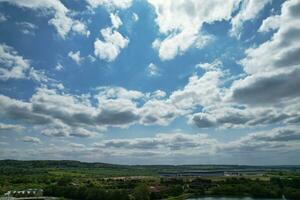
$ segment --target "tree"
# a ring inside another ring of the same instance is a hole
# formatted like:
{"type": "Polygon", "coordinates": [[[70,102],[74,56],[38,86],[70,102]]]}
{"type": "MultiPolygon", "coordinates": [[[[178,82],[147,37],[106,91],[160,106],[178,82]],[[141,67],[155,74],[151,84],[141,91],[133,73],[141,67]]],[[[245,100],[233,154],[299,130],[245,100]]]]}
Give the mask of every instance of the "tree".
{"type": "Polygon", "coordinates": [[[149,187],[145,184],[141,184],[137,186],[136,186],[134,190],[133,197],[134,195],[135,200],[150,200],[150,194],[149,187]]]}

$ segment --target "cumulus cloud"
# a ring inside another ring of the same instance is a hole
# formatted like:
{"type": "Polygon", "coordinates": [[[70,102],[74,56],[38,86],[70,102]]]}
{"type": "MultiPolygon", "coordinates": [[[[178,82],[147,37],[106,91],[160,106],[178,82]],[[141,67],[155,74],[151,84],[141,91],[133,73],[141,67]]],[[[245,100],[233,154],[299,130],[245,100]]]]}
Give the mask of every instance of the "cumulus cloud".
{"type": "Polygon", "coordinates": [[[245,1],[241,1],[241,6],[240,10],[231,20],[232,28],[230,34],[236,37],[240,37],[241,31],[242,31],[243,23],[246,21],[251,20],[256,18],[261,10],[268,4],[272,2],[272,0],[243,0],[245,1]]]}
{"type": "Polygon", "coordinates": [[[141,109],[141,113],[143,113],[141,120],[141,123],[145,125],[151,125],[156,124],[163,125],[167,125],[177,117],[182,114],[180,110],[175,107],[169,100],[159,99],[154,99],[147,101],[141,109]]]}
{"type": "Polygon", "coordinates": [[[36,137],[26,136],[22,138],[23,143],[24,142],[31,143],[40,144],[41,142],[42,141],[38,138],[36,137]]]}
{"type": "Polygon", "coordinates": [[[72,30],[77,33],[82,35],[86,35],[84,36],[89,37],[90,35],[90,31],[88,29],[87,25],[84,23],[78,20],[74,20],[72,27],[72,30]]]}
{"type": "Polygon", "coordinates": [[[29,64],[31,64],[31,61],[20,55],[19,54],[14,48],[5,44],[0,44],[0,80],[2,81],[6,81],[10,79],[24,79],[31,80],[40,84],[42,84],[57,85],[57,81],[47,76],[45,71],[41,70],[37,70],[29,64]]]}
{"type": "Polygon", "coordinates": [[[271,104],[282,102],[290,102],[299,96],[299,91],[298,87],[299,83],[299,73],[300,61],[299,57],[300,47],[300,29],[297,28],[296,24],[300,24],[299,17],[296,17],[293,13],[294,8],[300,7],[300,0],[292,0],[290,1],[286,1],[282,6],[281,15],[276,16],[276,22],[273,20],[274,16],[266,19],[267,23],[275,22],[275,25],[266,25],[266,23],[262,24],[263,29],[270,29],[268,27],[277,27],[277,30],[274,34],[271,39],[263,43],[257,47],[247,49],[245,58],[241,60],[241,64],[248,76],[243,79],[235,81],[231,89],[231,98],[235,101],[248,105],[271,104]]]}
{"type": "MultiPolygon", "coordinates": [[[[299,56],[300,42],[300,30],[297,25],[300,23],[299,17],[293,15],[293,8],[299,6],[300,2],[297,0],[293,0],[287,1],[282,5],[281,15],[277,16],[276,25],[272,27],[278,27],[277,31],[274,34],[271,39],[261,44],[257,47],[247,49],[246,54],[246,58],[241,61],[245,71],[249,74],[253,74],[263,72],[267,72],[276,70],[289,68],[299,66],[299,56]],[[258,59],[261,62],[257,62],[258,59]]],[[[266,28],[263,22],[261,30],[266,28]]],[[[268,21],[275,16],[272,16],[264,21],[268,21]]],[[[268,25],[269,27],[272,25],[268,25]]]]}
{"type": "Polygon", "coordinates": [[[260,27],[258,31],[261,32],[266,32],[277,29],[280,25],[280,21],[281,19],[280,15],[276,15],[274,16],[268,17],[268,18],[264,20],[260,27]]]}
{"type": "Polygon", "coordinates": [[[69,57],[79,65],[80,65],[83,59],[84,58],[80,57],[80,51],[75,52],[71,51],[68,53],[68,55],[69,57]]]}
{"type": "Polygon", "coordinates": [[[193,46],[197,48],[201,48],[203,47],[213,40],[213,37],[211,36],[202,35],[198,35],[189,31],[185,32],[181,32],[180,34],[168,36],[167,38],[163,40],[157,39],[153,42],[152,46],[157,50],[158,50],[159,56],[161,60],[169,60],[174,58],[178,55],[180,55],[186,52],[189,48],[193,46]]]}
{"type": "Polygon", "coordinates": [[[195,113],[189,116],[189,120],[200,128],[208,128],[212,127],[223,128],[236,128],[255,127],[262,126],[279,123],[284,124],[292,123],[291,120],[296,119],[299,114],[297,111],[292,110],[288,107],[281,109],[270,107],[261,107],[253,108],[244,106],[236,105],[229,105],[220,103],[220,105],[206,109],[199,113],[195,113]]]}
{"type": "Polygon", "coordinates": [[[165,94],[167,93],[161,90],[157,90],[155,91],[151,94],[149,95],[153,98],[156,99],[160,99],[166,97],[167,94],[165,94]]]}
{"type": "Polygon", "coordinates": [[[37,0],[29,1],[9,0],[0,0],[0,2],[7,2],[9,3],[17,6],[35,10],[40,10],[45,11],[50,14],[54,13],[54,17],[50,19],[48,23],[54,26],[56,29],[59,35],[63,38],[65,38],[69,32],[73,29],[76,32],[86,35],[86,31],[83,31],[82,28],[83,25],[81,21],[75,20],[71,17],[70,16],[71,11],[59,0],[42,0],[44,1],[37,0]]]}
{"type": "Polygon", "coordinates": [[[110,16],[111,22],[113,27],[117,29],[123,24],[119,16],[116,14],[111,13],[110,16]]]}
{"type": "MultiPolygon", "coordinates": [[[[216,101],[212,100],[210,104],[200,104],[204,106],[201,112],[190,115],[189,120],[200,128],[215,127],[227,128],[268,125],[269,124],[279,124],[283,125],[299,122],[299,99],[300,95],[299,90],[299,72],[300,62],[297,56],[300,47],[298,30],[294,25],[299,23],[299,18],[295,17],[293,10],[300,5],[300,0],[285,1],[280,15],[276,15],[276,22],[273,20],[274,16],[266,19],[266,23],[262,23],[262,30],[276,29],[275,33],[270,39],[256,47],[253,47],[246,50],[246,56],[240,63],[246,73],[246,76],[235,80],[231,86],[227,89],[222,84],[217,87],[223,89],[223,93],[219,93],[220,98],[216,101]],[[277,23],[273,25],[265,25],[271,22],[277,23]]],[[[205,64],[204,67],[209,66],[209,64],[205,64]]]]}
{"type": "Polygon", "coordinates": [[[196,106],[208,106],[221,101],[220,97],[221,93],[221,79],[224,75],[223,71],[219,70],[211,71],[206,72],[203,76],[194,75],[190,77],[187,85],[181,90],[176,90],[170,95],[170,99],[172,103],[176,106],[181,109],[191,109],[196,106]]]}
{"type": "Polygon", "coordinates": [[[140,92],[136,91],[127,90],[123,88],[104,87],[98,88],[97,93],[93,97],[87,96],[78,96],[64,93],[55,89],[41,88],[37,89],[36,93],[27,101],[17,100],[0,94],[1,116],[17,122],[21,124],[31,124],[41,131],[42,134],[47,136],[66,137],[70,136],[81,137],[87,137],[94,136],[98,133],[104,132],[108,126],[121,127],[128,127],[129,125],[138,123],[143,124],[165,124],[176,117],[176,112],[173,106],[169,103],[162,101],[163,94],[154,93],[148,96],[140,92]],[[96,105],[90,102],[96,100],[96,105]],[[148,98],[154,99],[150,101],[148,98]]]}
{"type": "Polygon", "coordinates": [[[235,82],[232,87],[232,97],[234,101],[245,104],[249,104],[253,105],[262,104],[266,105],[280,102],[285,101],[290,98],[300,97],[300,92],[299,88],[300,82],[300,69],[296,69],[294,70],[288,70],[281,73],[263,73],[249,76],[244,79],[235,82]]]}
{"type": "Polygon", "coordinates": [[[0,80],[17,79],[25,79],[29,69],[30,69],[30,64],[29,60],[25,59],[21,56],[13,48],[5,44],[0,44],[0,65],[1,63],[0,72],[0,80]]]}
{"type": "Polygon", "coordinates": [[[111,62],[115,60],[120,53],[122,49],[126,47],[129,42],[129,38],[125,37],[120,33],[116,30],[123,24],[122,22],[118,15],[116,14],[111,13],[110,16],[112,27],[105,28],[100,31],[103,38],[101,41],[98,37],[94,43],[94,52],[95,56],[108,62],[111,62]]]}
{"type": "Polygon", "coordinates": [[[120,34],[118,31],[114,30],[111,28],[106,28],[101,30],[101,34],[104,40],[103,41],[97,38],[95,42],[94,43],[94,48],[95,48],[94,52],[95,56],[108,62],[111,62],[115,60],[120,53],[121,49],[125,48],[128,44],[129,43],[129,39],[120,34]]]}
{"type": "Polygon", "coordinates": [[[209,1],[189,0],[191,1],[180,0],[176,1],[168,0],[164,1],[158,0],[148,0],[155,10],[156,16],[155,20],[159,28],[160,33],[164,35],[164,39],[156,39],[152,46],[158,50],[161,60],[168,60],[173,59],[176,55],[185,53],[190,47],[196,47],[201,48],[207,44],[212,38],[201,33],[201,28],[204,23],[211,23],[223,20],[228,20],[231,18],[231,14],[237,7],[240,1],[234,1],[232,0],[224,2],[219,0],[209,1]],[[211,12],[207,12],[208,9],[211,12]]]}

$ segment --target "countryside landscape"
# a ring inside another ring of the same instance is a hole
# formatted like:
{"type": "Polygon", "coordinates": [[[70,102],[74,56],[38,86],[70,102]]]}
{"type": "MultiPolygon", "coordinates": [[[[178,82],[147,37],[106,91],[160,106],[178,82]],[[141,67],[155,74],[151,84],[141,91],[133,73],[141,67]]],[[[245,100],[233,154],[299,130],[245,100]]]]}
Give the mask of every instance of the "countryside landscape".
{"type": "Polygon", "coordinates": [[[300,200],[300,0],[0,0],[0,200],[300,200]]]}
{"type": "Polygon", "coordinates": [[[26,198],[35,199],[35,197],[46,197],[45,199],[52,197],[57,197],[54,199],[78,199],[82,200],[111,199],[139,199],[143,200],[164,199],[174,200],[179,199],[199,198],[204,196],[221,197],[245,197],[277,199],[283,198],[296,199],[300,199],[300,166],[258,166],[216,165],[180,165],[176,166],[172,165],[137,165],[133,166],[125,165],[116,165],[100,163],[85,163],[77,161],[28,161],[2,160],[0,170],[1,174],[0,191],[2,196],[14,196],[18,199],[26,198]],[[43,192],[33,195],[26,192],[22,193],[16,191],[26,191],[30,188],[43,192]]]}

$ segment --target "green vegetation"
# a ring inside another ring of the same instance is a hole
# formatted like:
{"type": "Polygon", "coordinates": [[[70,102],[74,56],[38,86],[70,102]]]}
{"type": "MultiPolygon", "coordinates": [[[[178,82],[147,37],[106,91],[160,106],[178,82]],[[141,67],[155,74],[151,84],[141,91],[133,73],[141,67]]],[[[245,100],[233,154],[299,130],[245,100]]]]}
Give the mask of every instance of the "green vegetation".
{"type": "Polygon", "coordinates": [[[283,194],[287,199],[300,199],[300,173],[298,167],[259,167],[265,170],[264,174],[259,175],[228,177],[221,176],[217,177],[209,177],[203,178],[191,177],[163,178],[158,175],[158,172],[165,171],[201,170],[230,169],[250,169],[255,167],[241,166],[194,165],[184,166],[128,166],[114,165],[99,163],[83,163],[75,161],[18,161],[6,160],[0,162],[0,195],[10,190],[21,190],[30,188],[43,189],[46,196],[52,196],[76,200],[108,200],[112,199],[127,200],[151,200],[156,199],[179,200],[191,197],[212,196],[246,196],[264,198],[281,198],[283,194]]]}

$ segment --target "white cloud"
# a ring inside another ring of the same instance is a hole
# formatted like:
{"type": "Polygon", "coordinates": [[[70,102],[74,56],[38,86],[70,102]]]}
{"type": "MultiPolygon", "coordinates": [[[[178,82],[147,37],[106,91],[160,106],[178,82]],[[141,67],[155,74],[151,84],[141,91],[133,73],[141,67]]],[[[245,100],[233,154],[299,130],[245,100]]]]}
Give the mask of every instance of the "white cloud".
{"type": "Polygon", "coordinates": [[[33,35],[33,36],[35,35],[35,31],[39,28],[36,25],[29,22],[19,22],[16,24],[20,27],[20,31],[21,30],[23,34],[29,35],[33,35]]]}
{"type": "Polygon", "coordinates": [[[258,132],[251,133],[237,140],[230,142],[226,144],[222,144],[221,147],[224,151],[233,152],[247,152],[251,153],[267,151],[287,151],[285,150],[292,151],[299,150],[300,135],[299,128],[300,127],[290,126],[289,127],[275,128],[270,130],[258,132]]]}
{"type": "Polygon", "coordinates": [[[88,55],[88,57],[89,61],[93,63],[94,61],[95,63],[96,59],[94,56],[90,55],[88,55]]]}
{"type": "Polygon", "coordinates": [[[0,123],[0,133],[8,133],[15,132],[19,132],[25,129],[25,127],[20,125],[14,124],[8,124],[0,123]]]}
{"type": "Polygon", "coordinates": [[[0,44],[0,65],[1,63],[0,70],[0,80],[17,79],[23,79],[27,78],[26,73],[27,75],[29,68],[30,70],[30,65],[29,60],[24,59],[23,57],[19,55],[17,51],[16,51],[11,47],[4,44],[0,44]]]}
{"type": "Polygon", "coordinates": [[[214,70],[212,71],[214,71],[223,66],[222,62],[219,60],[215,60],[211,63],[200,63],[196,65],[196,68],[200,68],[206,71],[214,70]]]}
{"type": "Polygon", "coordinates": [[[22,138],[22,141],[25,142],[39,144],[41,143],[41,140],[38,138],[36,137],[26,136],[22,138]]]}
{"type": "Polygon", "coordinates": [[[98,89],[97,87],[98,94],[95,96],[97,97],[99,101],[105,101],[109,99],[115,99],[119,98],[132,100],[137,99],[143,98],[144,96],[145,95],[141,92],[133,90],[128,90],[124,88],[120,87],[99,87],[98,89]]]}
{"type": "Polygon", "coordinates": [[[69,126],[61,124],[57,124],[52,127],[51,126],[42,130],[41,133],[42,134],[46,136],[53,137],[81,137],[79,138],[91,137],[96,136],[98,133],[94,131],[89,130],[84,128],[73,128],[69,126]]]}
{"type": "Polygon", "coordinates": [[[62,90],[64,89],[64,85],[61,83],[57,84],[56,85],[57,89],[62,90]]]}
{"type": "Polygon", "coordinates": [[[147,68],[147,72],[149,76],[159,76],[160,74],[158,67],[154,64],[152,63],[150,63],[147,68]]]}
{"type": "MultiPolygon", "coordinates": [[[[192,88],[190,83],[181,91],[175,91],[170,97],[171,99],[177,96],[176,101],[189,108],[197,103],[202,106],[202,111],[198,113],[193,113],[189,116],[190,122],[201,128],[213,127],[222,128],[237,128],[265,126],[272,124],[279,124],[282,126],[299,123],[300,120],[299,105],[300,94],[298,89],[300,72],[300,61],[298,58],[300,46],[300,39],[299,35],[300,31],[295,24],[299,24],[299,18],[294,10],[300,5],[300,0],[285,1],[282,7],[281,15],[276,15],[274,21],[274,15],[266,19],[262,26],[261,30],[266,31],[273,29],[278,29],[271,38],[257,47],[253,47],[246,50],[246,57],[242,59],[241,64],[247,75],[236,80],[226,89],[223,84],[226,83],[220,80],[211,82],[208,87],[214,85],[216,88],[207,94],[202,94],[195,91],[206,91],[196,84],[192,88]],[[206,98],[213,94],[217,98],[206,98]],[[209,99],[209,101],[204,101],[205,99],[209,99]],[[190,90],[185,88],[191,88],[190,90]]],[[[215,62],[198,66],[211,69],[215,62]]],[[[207,71],[203,76],[204,77],[211,71],[207,71]]],[[[204,82],[201,86],[205,86],[204,82]]]]}
{"type": "Polygon", "coordinates": [[[221,78],[225,75],[220,69],[215,71],[207,71],[204,75],[200,77],[196,75],[191,76],[187,85],[183,89],[174,91],[170,96],[171,102],[177,107],[184,110],[188,110],[193,108],[196,106],[211,106],[220,102],[222,95],[221,82],[221,78]]]}
{"type": "MultiPolygon", "coordinates": [[[[299,66],[300,62],[299,58],[300,48],[300,29],[298,28],[300,24],[300,18],[294,15],[293,11],[293,7],[299,6],[300,2],[296,0],[285,1],[282,6],[281,15],[276,17],[277,19],[276,23],[273,27],[278,27],[278,30],[274,34],[271,39],[261,44],[257,47],[248,48],[246,52],[246,57],[241,62],[245,71],[249,74],[254,74],[256,73],[277,71],[281,69],[285,69],[297,66],[299,66]],[[280,25],[276,24],[280,23],[280,25]]],[[[265,25],[263,22],[261,29],[265,29],[265,25]]],[[[269,18],[273,19],[274,15],[269,18]]],[[[269,21],[268,17],[265,21],[269,21]]]]}
{"type": "Polygon", "coordinates": [[[47,83],[47,84],[51,82],[51,84],[55,84],[56,81],[55,80],[50,78],[46,75],[45,71],[40,70],[36,70],[32,67],[31,66],[29,73],[29,77],[30,79],[39,83],[47,83]]]}
{"type": "Polygon", "coordinates": [[[264,20],[258,31],[261,32],[267,32],[271,30],[273,30],[279,28],[280,24],[281,17],[279,16],[281,15],[274,15],[276,16],[271,16],[264,20]]]}
{"type": "Polygon", "coordinates": [[[54,26],[56,29],[59,35],[63,38],[65,38],[70,31],[72,30],[73,26],[75,31],[86,35],[86,32],[81,29],[78,24],[81,23],[78,21],[73,19],[69,16],[71,12],[60,0],[42,0],[44,1],[36,0],[27,1],[13,0],[0,0],[0,2],[7,2],[14,5],[31,9],[37,10],[48,11],[45,13],[50,14],[54,13],[54,17],[50,19],[48,23],[54,26]]]}
{"type": "Polygon", "coordinates": [[[143,113],[141,120],[141,124],[146,125],[152,125],[159,124],[157,125],[167,126],[171,122],[177,117],[181,115],[181,111],[178,109],[168,101],[163,100],[159,100],[155,99],[157,100],[151,100],[145,103],[145,105],[141,108],[141,112],[143,113]]]}
{"type": "Polygon", "coordinates": [[[105,60],[108,62],[111,62],[115,60],[120,53],[121,49],[125,48],[128,44],[129,43],[129,39],[125,37],[122,36],[118,31],[114,30],[111,29],[113,28],[106,28],[101,30],[101,35],[103,36],[104,40],[104,41],[101,40],[97,38],[95,42],[94,43],[94,49],[95,47],[94,54],[99,58],[105,60]]]}
{"type": "Polygon", "coordinates": [[[161,90],[157,90],[155,91],[154,91],[151,97],[155,99],[160,99],[166,97],[167,94],[165,94],[167,93],[161,90]]]}
{"type": "Polygon", "coordinates": [[[111,21],[112,23],[112,27],[116,29],[117,29],[123,24],[119,16],[116,14],[111,13],[110,16],[111,21]]]}
{"type": "Polygon", "coordinates": [[[240,1],[232,0],[225,1],[219,0],[206,1],[204,0],[175,0],[177,1],[169,0],[147,0],[154,8],[157,16],[155,20],[159,28],[160,33],[165,35],[164,39],[157,39],[153,46],[158,49],[160,58],[163,60],[168,60],[174,58],[176,55],[185,53],[190,47],[195,47],[202,48],[207,42],[211,41],[211,37],[200,34],[203,23],[212,23],[216,21],[229,20],[233,11],[236,9],[240,1]]]}
{"type": "Polygon", "coordinates": [[[90,36],[90,32],[87,28],[86,24],[84,24],[84,23],[77,20],[76,19],[73,23],[72,28],[73,31],[78,33],[82,35],[84,35],[88,37],[90,36]]]}
{"type": "Polygon", "coordinates": [[[137,22],[139,20],[139,16],[135,13],[133,13],[132,17],[134,22],[137,22]]]}
{"type": "Polygon", "coordinates": [[[300,95],[298,89],[300,72],[300,61],[299,57],[300,49],[300,30],[297,25],[300,25],[300,19],[294,11],[300,4],[300,0],[291,0],[283,3],[280,15],[270,17],[265,20],[260,29],[266,31],[270,29],[276,28],[277,30],[271,38],[257,47],[253,47],[246,50],[246,57],[240,61],[243,68],[248,75],[247,77],[235,81],[232,86],[230,95],[233,100],[240,103],[252,106],[270,105],[274,105],[281,103],[280,107],[287,106],[292,103],[295,105],[295,101],[300,95]],[[267,23],[274,23],[276,24],[271,24],[267,25],[267,23]],[[274,17],[278,20],[275,22],[274,17]]]}
{"type": "Polygon", "coordinates": [[[56,71],[60,71],[64,69],[63,65],[61,63],[57,63],[57,66],[56,64],[55,69],[56,71]]]}
{"type": "Polygon", "coordinates": [[[126,9],[130,7],[132,3],[132,0],[87,0],[87,1],[91,7],[95,8],[99,6],[104,6],[108,8],[109,9],[126,9]]]}
{"type": "Polygon", "coordinates": [[[84,144],[74,143],[70,143],[70,146],[74,148],[85,148],[86,146],[84,144]]]}
{"type": "Polygon", "coordinates": [[[117,148],[120,152],[123,148],[129,151],[134,149],[139,150],[147,150],[145,151],[153,150],[159,153],[163,156],[163,154],[169,154],[173,151],[181,152],[186,152],[187,149],[194,149],[198,152],[200,151],[205,152],[209,152],[212,150],[206,148],[216,144],[216,140],[208,138],[207,134],[197,134],[175,133],[160,133],[151,138],[144,138],[124,139],[106,140],[101,143],[97,143],[93,146],[112,149],[117,148]]]}
{"type": "Polygon", "coordinates": [[[54,89],[40,88],[35,93],[28,102],[14,99],[0,94],[1,116],[12,120],[22,124],[30,124],[37,128],[43,134],[48,136],[65,137],[71,136],[80,137],[88,137],[96,135],[97,133],[105,131],[107,127],[111,126],[116,127],[127,127],[130,125],[139,123],[148,125],[153,124],[163,124],[165,125],[176,117],[176,109],[170,103],[166,103],[161,99],[163,95],[161,92],[148,95],[154,100],[149,102],[147,98],[142,92],[127,90],[123,88],[116,88],[109,87],[105,88],[99,88],[97,94],[92,97],[96,101],[96,105],[92,105],[91,100],[89,95],[77,96],[65,93],[54,89]]]}
{"type": "MultiPolygon", "coordinates": [[[[129,41],[130,40],[126,37],[125,37],[119,32],[117,30],[123,23],[117,14],[111,13],[110,16],[111,21],[112,25],[111,27],[105,28],[100,31],[103,38],[103,40],[97,38],[94,43],[94,55],[99,58],[108,62],[112,62],[113,61],[117,58],[121,51],[123,49],[128,45],[129,41]]],[[[114,1],[109,1],[107,2],[101,1],[101,4],[106,4],[109,2],[113,4],[114,4],[114,1]]],[[[100,3],[100,0],[96,2],[100,3]]]]}
{"type": "MultiPolygon", "coordinates": [[[[228,163],[235,164],[260,164],[281,163],[287,160],[291,164],[299,164],[297,158],[299,154],[300,134],[298,126],[289,126],[285,127],[270,129],[258,132],[251,132],[242,137],[223,141],[216,139],[209,135],[204,133],[186,133],[181,131],[162,133],[157,133],[150,137],[142,137],[118,139],[104,139],[88,145],[77,143],[62,143],[63,145],[36,146],[34,150],[30,149],[8,148],[2,147],[1,159],[4,156],[17,157],[21,159],[28,158],[68,159],[76,157],[76,159],[93,161],[98,160],[107,161],[108,160],[120,163],[120,158],[124,158],[126,164],[143,163],[150,159],[152,163],[169,163],[177,164],[187,162],[190,164],[202,162],[208,162],[222,164],[228,163]],[[271,156],[280,152],[284,152],[284,156],[271,156]],[[249,157],[251,157],[251,163],[249,163],[249,157]]],[[[25,140],[26,142],[41,143],[38,138],[28,136],[25,140]]]]}
{"type": "Polygon", "coordinates": [[[259,13],[267,4],[272,2],[272,0],[243,0],[245,1],[241,1],[241,6],[240,10],[237,15],[234,16],[231,21],[232,27],[231,32],[230,32],[233,36],[238,37],[239,37],[242,30],[243,24],[246,21],[251,20],[257,18],[259,13]]]}
{"type": "Polygon", "coordinates": [[[80,65],[83,59],[84,58],[80,57],[80,51],[75,52],[71,51],[68,53],[68,55],[69,57],[79,65],[80,65]]]}
{"type": "Polygon", "coordinates": [[[171,35],[166,38],[163,40],[157,39],[153,42],[152,46],[157,50],[158,50],[159,56],[161,60],[168,60],[172,59],[178,55],[182,55],[184,53],[190,48],[192,47],[201,48],[205,46],[214,39],[213,38],[212,36],[202,35],[197,34],[192,32],[189,31],[191,30],[187,30],[187,32],[183,32],[183,31],[179,34],[171,35]]]}

